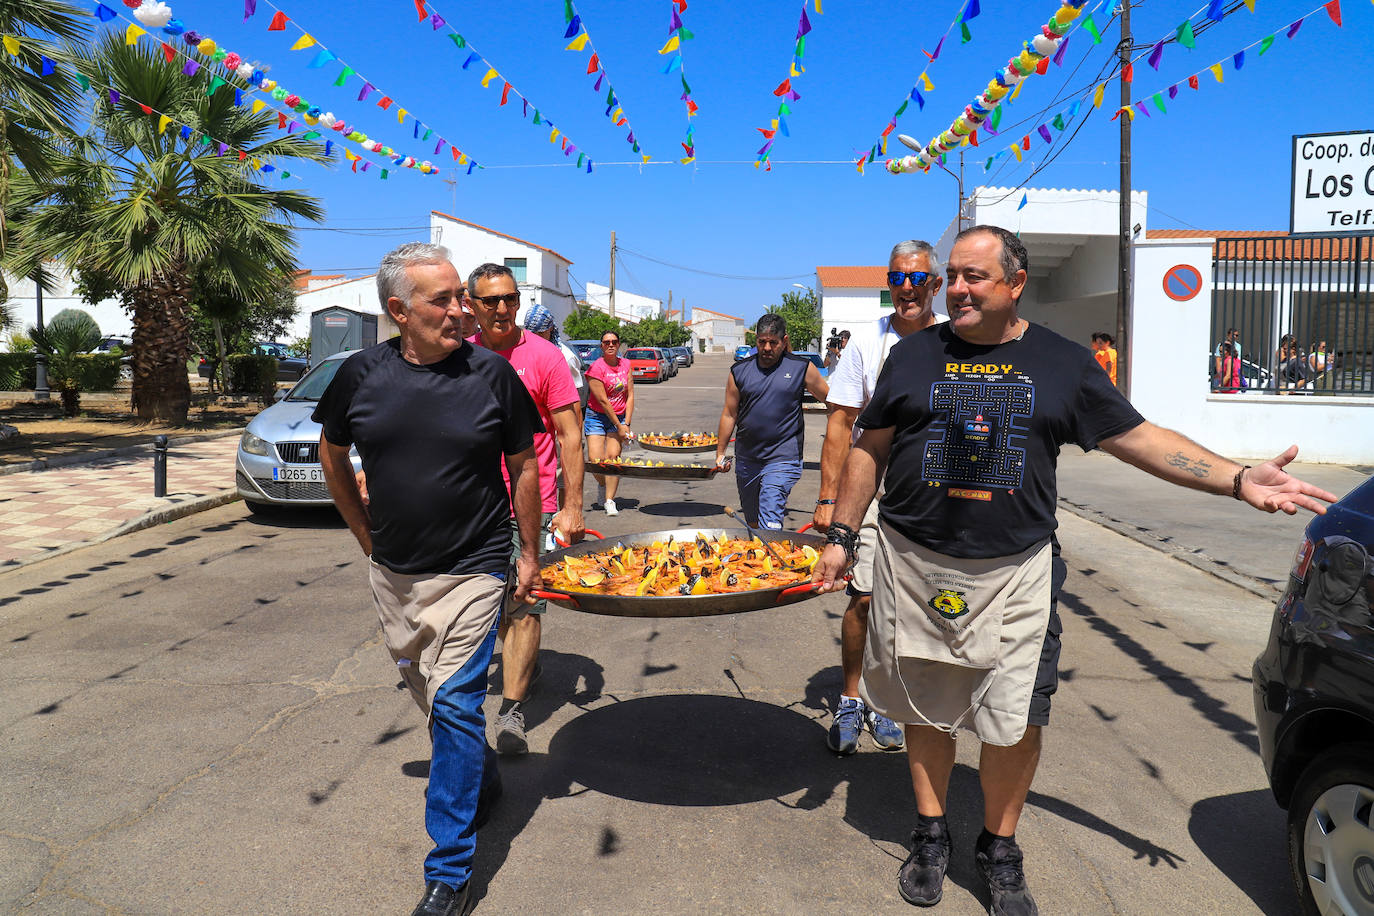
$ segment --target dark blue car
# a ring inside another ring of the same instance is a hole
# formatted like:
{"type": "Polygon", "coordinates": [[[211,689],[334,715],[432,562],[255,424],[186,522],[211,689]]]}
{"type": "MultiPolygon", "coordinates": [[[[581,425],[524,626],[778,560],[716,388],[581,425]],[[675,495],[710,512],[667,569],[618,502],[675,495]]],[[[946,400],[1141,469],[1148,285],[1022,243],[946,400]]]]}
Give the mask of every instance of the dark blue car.
{"type": "Polygon", "coordinates": [[[1253,683],[1260,748],[1275,799],[1287,811],[1289,860],[1295,888],[1304,913],[1374,913],[1374,559],[1374,478],[1370,478],[1309,523],[1275,613],[1269,642],[1254,664],[1253,683]]]}

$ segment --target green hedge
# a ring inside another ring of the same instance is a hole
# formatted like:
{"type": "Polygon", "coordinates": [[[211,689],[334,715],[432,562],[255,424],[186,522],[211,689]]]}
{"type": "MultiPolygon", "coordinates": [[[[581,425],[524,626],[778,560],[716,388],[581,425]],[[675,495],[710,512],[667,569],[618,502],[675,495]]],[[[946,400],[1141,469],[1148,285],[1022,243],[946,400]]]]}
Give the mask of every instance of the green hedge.
{"type": "Polygon", "coordinates": [[[227,357],[228,383],[228,390],[233,393],[247,393],[256,394],[265,403],[270,403],[275,392],[278,367],[276,357],[267,355],[247,354],[232,354],[227,357]]]}
{"type": "MultiPolygon", "coordinates": [[[[107,391],[117,387],[121,372],[121,356],[109,353],[80,354],[76,357],[81,367],[80,385],[82,391],[107,391]]],[[[36,365],[34,352],[0,353],[0,379],[8,379],[12,373],[18,372],[18,390],[31,390],[36,387],[36,365]]]]}

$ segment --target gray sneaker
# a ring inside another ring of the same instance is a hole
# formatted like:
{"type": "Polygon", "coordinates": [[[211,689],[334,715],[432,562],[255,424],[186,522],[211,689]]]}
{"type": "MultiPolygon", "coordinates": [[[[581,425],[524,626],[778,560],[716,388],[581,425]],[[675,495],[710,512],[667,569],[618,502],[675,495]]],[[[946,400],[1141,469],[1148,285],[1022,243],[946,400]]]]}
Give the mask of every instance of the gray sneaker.
{"type": "Polygon", "coordinates": [[[522,755],[528,753],[528,746],[523,713],[518,703],[504,715],[498,714],[496,722],[496,749],[499,754],[507,756],[522,755]]]}

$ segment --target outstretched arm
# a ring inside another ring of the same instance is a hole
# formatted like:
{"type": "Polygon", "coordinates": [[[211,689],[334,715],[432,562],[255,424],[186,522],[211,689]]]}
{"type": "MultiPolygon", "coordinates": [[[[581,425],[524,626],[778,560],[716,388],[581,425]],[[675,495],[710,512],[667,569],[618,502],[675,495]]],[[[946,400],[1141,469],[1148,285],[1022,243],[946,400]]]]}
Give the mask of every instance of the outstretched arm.
{"type": "Polygon", "coordinates": [[[728,377],[724,404],[718,425],[716,455],[716,466],[723,466],[726,457],[725,453],[736,426],[738,414],[739,400],[739,390],[732,372],[728,377]]]}
{"type": "Polygon", "coordinates": [[[1268,512],[1282,511],[1292,516],[1301,508],[1322,515],[1327,510],[1321,501],[1333,502],[1337,496],[1288,474],[1283,468],[1298,455],[1298,447],[1294,445],[1273,459],[1248,469],[1238,463],[1217,455],[1179,433],[1153,424],[1147,421],[1125,433],[1101,441],[1100,446],[1110,454],[1165,481],[1189,488],[1221,495],[1232,495],[1239,475],[1238,498],[1258,509],[1268,512]]]}

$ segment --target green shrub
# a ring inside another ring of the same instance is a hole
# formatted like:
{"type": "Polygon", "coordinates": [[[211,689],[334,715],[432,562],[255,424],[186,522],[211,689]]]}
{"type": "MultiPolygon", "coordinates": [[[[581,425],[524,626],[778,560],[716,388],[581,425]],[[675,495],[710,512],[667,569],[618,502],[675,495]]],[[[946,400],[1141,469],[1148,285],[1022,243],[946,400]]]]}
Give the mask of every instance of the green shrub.
{"type": "Polygon", "coordinates": [[[245,393],[257,395],[264,404],[270,404],[276,389],[277,359],[273,356],[253,354],[233,354],[227,357],[228,385],[230,393],[245,393]]]}
{"type": "Polygon", "coordinates": [[[0,353],[0,388],[7,390],[31,390],[36,385],[36,371],[35,354],[31,351],[26,352],[0,353]]]}
{"type": "Polygon", "coordinates": [[[75,358],[80,389],[84,391],[108,391],[117,387],[122,368],[121,357],[118,353],[113,351],[106,353],[79,354],[75,358]]]}

